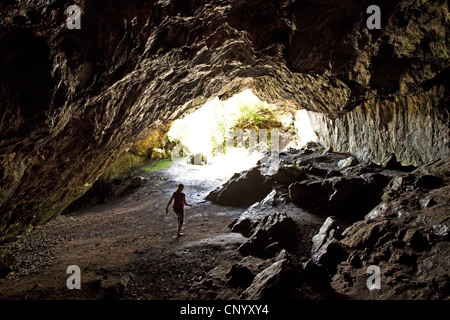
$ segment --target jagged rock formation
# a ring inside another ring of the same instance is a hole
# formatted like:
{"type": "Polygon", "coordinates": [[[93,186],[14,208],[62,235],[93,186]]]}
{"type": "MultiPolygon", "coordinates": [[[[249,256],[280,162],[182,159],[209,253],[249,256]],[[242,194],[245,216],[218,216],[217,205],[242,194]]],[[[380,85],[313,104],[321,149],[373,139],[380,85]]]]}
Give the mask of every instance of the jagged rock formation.
{"type": "MultiPolygon", "coordinates": [[[[288,180],[284,188],[268,177],[274,189],[260,202],[254,204],[230,225],[231,231],[241,233],[249,239],[237,249],[247,259],[229,269],[229,284],[244,289],[240,297],[251,299],[275,298],[287,295],[297,298],[298,290],[308,292],[303,298],[323,297],[359,299],[447,299],[450,285],[449,242],[449,178],[449,158],[415,168],[402,166],[391,158],[384,162],[384,167],[373,164],[350,164],[337,170],[338,165],[349,155],[334,153],[315,147],[296,150],[280,154],[281,169],[293,163],[309,164],[303,175],[297,175],[297,182],[288,180]],[[305,267],[306,262],[312,268],[309,277],[317,277],[311,282],[325,285],[311,289],[304,282],[295,283],[305,267]],[[380,269],[380,288],[368,287],[368,270],[372,265],[380,269]],[[284,254],[282,259],[272,258],[288,252],[305,262],[294,267],[287,267],[284,254]],[[300,193],[290,192],[288,199],[276,189],[296,189],[300,183],[304,186],[300,193]],[[372,194],[362,196],[367,201],[359,201],[363,191],[368,185],[372,194]],[[310,221],[312,216],[322,218],[322,226],[317,226],[317,221],[310,221]],[[373,174],[383,178],[376,181],[370,178],[373,174]],[[312,225],[316,235],[307,234],[312,225]],[[299,201],[297,196],[309,198],[305,201],[299,201]],[[285,277],[290,277],[294,283],[287,282],[285,277]],[[250,267],[250,256],[253,260],[254,266],[250,267]],[[327,276],[333,279],[327,282],[327,276]],[[334,197],[342,199],[337,202],[334,197]],[[333,289],[327,288],[330,283],[333,289]]],[[[234,189],[233,183],[225,183],[223,188],[234,189]]],[[[258,189],[258,182],[254,181],[253,191],[258,189]]]]}
{"type": "Polygon", "coordinates": [[[381,288],[371,293],[373,297],[385,299],[447,299],[450,286],[449,269],[449,204],[449,161],[441,161],[422,167],[409,174],[392,179],[386,189],[381,202],[361,221],[356,222],[343,232],[339,245],[350,254],[348,258],[337,265],[337,272],[334,278],[334,285],[348,295],[355,295],[367,289],[366,283],[358,277],[365,273],[370,265],[379,265],[381,273],[381,288]]]}
{"type": "Polygon", "coordinates": [[[66,25],[66,2],[57,0],[20,1],[11,0],[0,3],[0,178],[0,239],[10,240],[31,226],[42,224],[56,216],[73,201],[85,193],[102,174],[109,167],[136,142],[164,123],[174,120],[213,97],[226,98],[247,88],[269,103],[288,103],[318,113],[316,131],[322,140],[337,150],[349,151],[364,158],[379,158],[392,152],[405,164],[417,164],[448,156],[448,70],[449,64],[448,25],[448,3],[444,1],[378,1],[382,14],[382,30],[367,30],[365,22],[370,1],[290,0],[269,1],[213,0],[132,1],[106,0],[77,2],[82,10],[80,30],[69,30],[66,25]]]}
{"type": "Polygon", "coordinates": [[[255,167],[250,170],[241,173],[237,173],[222,186],[221,186],[209,193],[206,199],[219,204],[241,206],[245,207],[263,199],[271,190],[270,183],[261,173],[259,167],[255,167]]]}

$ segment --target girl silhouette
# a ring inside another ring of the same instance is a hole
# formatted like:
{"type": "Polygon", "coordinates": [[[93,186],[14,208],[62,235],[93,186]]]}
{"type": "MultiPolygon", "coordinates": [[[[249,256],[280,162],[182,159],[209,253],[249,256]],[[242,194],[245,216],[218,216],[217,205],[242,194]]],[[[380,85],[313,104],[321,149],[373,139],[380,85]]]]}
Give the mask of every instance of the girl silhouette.
{"type": "Polygon", "coordinates": [[[166,209],[166,213],[168,213],[168,210],[170,205],[172,201],[174,201],[173,208],[174,211],[178,218],[178,227],[177,236],[179,237],[184,235],[185,234],[181,232],[184,220],[184,205],[191,206],[191,204],[187,203],[185,195],[182,191],[184,190],[184,186],[183,184],[179,184],[177,189],[173,194],[168,203],[166,209]]]}

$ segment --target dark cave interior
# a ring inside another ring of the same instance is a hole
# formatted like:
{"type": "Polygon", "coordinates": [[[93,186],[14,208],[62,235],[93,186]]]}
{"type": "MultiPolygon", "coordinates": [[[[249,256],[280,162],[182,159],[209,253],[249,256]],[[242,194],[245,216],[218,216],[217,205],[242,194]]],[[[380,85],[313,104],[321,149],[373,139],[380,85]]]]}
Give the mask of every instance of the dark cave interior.
{"type": "Polygon", "coordinates": [[[449,178],[449,1],[379,0],[381,28],[368,29],[370,1],[294,0],[177,0],[157,1],[81,0],[70,3],[80,9],[80,16],[65,12],[70,4],[62,0],[8,1],[0,3],[0,299],[308,299],[448,299],[450,290],[449,267],[449,178]],[[163,209],[175,186],[182,181],[194,206],[186,210],[186,237],[174,239],[175,218],[164,215],[163,209]],[[67,290],[65,272],[54,278],[55,271],[73,264],[83,266],[83,290],[67,290]],[[381,271],[382,289],[369,289],[367,269],[375,264],[381,271]],[[187,271],[181,275],[173,261],[187,261],[187,271]],[[68,25],[76,17],[81,25],[68,25]]]}

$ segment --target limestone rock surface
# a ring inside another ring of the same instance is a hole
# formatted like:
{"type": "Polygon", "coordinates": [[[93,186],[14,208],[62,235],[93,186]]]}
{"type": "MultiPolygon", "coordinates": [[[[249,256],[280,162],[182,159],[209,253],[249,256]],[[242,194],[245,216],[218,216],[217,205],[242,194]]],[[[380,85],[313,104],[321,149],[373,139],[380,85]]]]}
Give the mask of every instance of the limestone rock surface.
{"type": "Polygon", "coordinates": [[[84,194],[105,171],[136,143],[161,126],[181,117],[215,96],[224,99],[248,88],[263,100],[272,103],[289,103],[298,108],[314,112],[313,124],[319,137],[334,149],[352,152],[359,158],[378,158],[393,152],[402,163],[420,164],[448,156],[449,87],[448,2],[405,0],[396,2],[385,0],[379,1],[383,24],[381,30],[368,30],[366,25],[368,1],[307,0],[303,1],[277,0],[220,0],[122,1],[116,0],[80,1],[81,29],[69,29],[66,24],[67,2],[57,0],[11,1],[0,2],[0,240],[10,240],[31,226],[41,225],[55,217],[72,202],[84,194]]]}

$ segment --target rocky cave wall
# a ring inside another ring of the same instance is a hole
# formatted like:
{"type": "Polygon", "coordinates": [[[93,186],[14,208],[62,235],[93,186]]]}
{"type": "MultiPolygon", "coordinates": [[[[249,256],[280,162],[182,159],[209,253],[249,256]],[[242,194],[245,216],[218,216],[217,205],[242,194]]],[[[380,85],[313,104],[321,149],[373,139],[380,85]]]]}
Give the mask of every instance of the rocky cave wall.
{"type": "Polygon", "coordinates": [[[442,100],[448,94],[441,88],[436,87],[432,90],[411,95],[393,95],[386,99],[371,99],[363,103],[353,110],[336,119],[332,119],[315,112],[308,112],[308,116],[312,126],[319,139],[325,146],[329,146],[334,150],[344,151],[354,154],[360,161],[371,161],[379,163],[393,154],[404,165],[412,165],[417,166],[438,159],[449,157],[449,127],[448,108],[442,100]]]}
{"type": "Polygon", "coordinates": [[[364,158],[378,158],[387,153],[395,153],[401,161],[417,164],[448,156],[448,124],[449,10],[447,1],[376,1],[381,9],[382,26],[380,30],[368,30],[366,9],[372,1],[294,0],[267,1],[221,0],[121,1],[117,0],[73,1],[82,8],[81,29],[67,29],[65,11],[71,3],[61,0],[8,0],[0,3],[0,180],[0,240],[10,240],[30,227],[42,224],[56,216],[68,205],[87,191],[101,174],[137,141],[162,124],[177,118],[216,96],[224,99],[247,88],[267,102],[289,101],[299,108],[314,112],[317,136],[337,150],[350,150],[364,158]],[[416,133],[418,118],[421,129],[416,133]]]}

